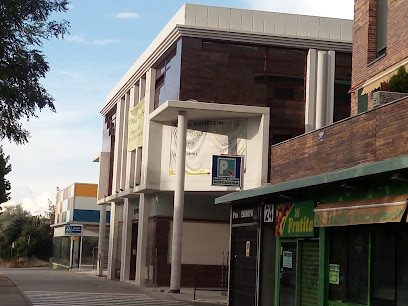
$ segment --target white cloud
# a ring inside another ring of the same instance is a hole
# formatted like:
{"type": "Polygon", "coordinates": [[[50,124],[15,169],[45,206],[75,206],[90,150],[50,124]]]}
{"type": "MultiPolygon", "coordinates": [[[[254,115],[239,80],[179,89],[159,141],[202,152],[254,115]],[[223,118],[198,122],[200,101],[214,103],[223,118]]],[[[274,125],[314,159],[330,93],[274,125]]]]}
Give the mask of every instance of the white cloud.
{"type": "Polygon", "coordinates": [[[111,44],[113,44],[119,42],[119,40],[115,39],[104,39],[100,40],[94,40],[90,43],[97,45],[104,46],[111,44]]]}
{"type": "Polygon", "coordinates": [[[70,4],[67,5],[67,8],[70,10],[74,9],[76,7],[74,5],[70,3],[70,4]]]}
{"type": "Polygon", "coordinates": [[[66,37],[66,40],[77,43],[84,44],[90,44],[95,45],[104,46],[112,44],[119,42],[119,40],[115,39],[103,39],[89,40],[84,37],[85,36],[77,35],[70,35],[66,37]]]}
{"type": "Polygon", "coordinates": [[[134,12],[123,12],[116,14],[115,18],[126,19],[136,19],[140,17],[140,15],[138,13],[134,12]]]}
{"type": "Polygon", "coordinates": [[[283,1],[277,0],[242,0],[248,8],[252,9],[285,13],[320,16],[338,18],[353,19],[354,9],[354,0],[345,0],[341,1],[335,0],[287,0],[283,1]]]}

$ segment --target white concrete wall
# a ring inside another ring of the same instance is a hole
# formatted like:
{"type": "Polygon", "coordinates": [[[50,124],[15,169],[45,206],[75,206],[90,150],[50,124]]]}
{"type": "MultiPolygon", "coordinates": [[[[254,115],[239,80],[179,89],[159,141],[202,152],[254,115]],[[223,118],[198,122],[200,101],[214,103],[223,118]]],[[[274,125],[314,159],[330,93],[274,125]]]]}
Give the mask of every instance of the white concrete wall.
{"type": "Polygon", "coordinates": [[[321,17],[290,14],[238,9],[208,6],[192,4],[185,4],[184,10],[185,25],[192,26],[235,31],[240,31],[271,34],[282,36],[292,36],[304,38],[315,38],[342,41],[352,41],[352,31],[353,21],[349,20],[321,17]]]}
{"type": "MultiPolygon", "coordinates": [[[[227,264],[227,255],[229,246],[230,224],[228,223],[210,223],[185,221],[183,223],[182,252],[181,263],[185,264],[218,265],[227,264]]],[[[172,249],[171,241],[172,233],[172,224],[171,222],[169,238],[169,253],[168,262],[170,262],[170,256],[172,249]]]]}

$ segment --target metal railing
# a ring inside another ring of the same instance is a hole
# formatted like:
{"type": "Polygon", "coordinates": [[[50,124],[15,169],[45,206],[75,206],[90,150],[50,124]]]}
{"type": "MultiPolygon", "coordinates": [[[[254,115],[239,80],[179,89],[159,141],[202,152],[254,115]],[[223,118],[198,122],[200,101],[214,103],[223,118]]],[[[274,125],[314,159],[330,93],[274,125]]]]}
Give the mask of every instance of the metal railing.
{"type": "Polygon", "coordinates": [[[196,298],[196,291],[219,291],[224,292],[228,291],[228,267],[224,266],[218,268],[198,267],[195,269],[194,282],[194,291],[193,300],[197,299],[196,298]]]}

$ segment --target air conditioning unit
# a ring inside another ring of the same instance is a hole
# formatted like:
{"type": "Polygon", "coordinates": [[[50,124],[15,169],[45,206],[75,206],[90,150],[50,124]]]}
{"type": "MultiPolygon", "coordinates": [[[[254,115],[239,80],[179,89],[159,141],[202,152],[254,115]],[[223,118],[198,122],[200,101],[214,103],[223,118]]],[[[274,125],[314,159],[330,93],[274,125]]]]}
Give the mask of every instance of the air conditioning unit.
{"type": "Polygon", "coordinates": [[[380,106],[394,101],[405,97],[408,97],[408,93],[389,92],[387,91],[377,91],[372,94],[373,108],[378,107],[380,106]]]}

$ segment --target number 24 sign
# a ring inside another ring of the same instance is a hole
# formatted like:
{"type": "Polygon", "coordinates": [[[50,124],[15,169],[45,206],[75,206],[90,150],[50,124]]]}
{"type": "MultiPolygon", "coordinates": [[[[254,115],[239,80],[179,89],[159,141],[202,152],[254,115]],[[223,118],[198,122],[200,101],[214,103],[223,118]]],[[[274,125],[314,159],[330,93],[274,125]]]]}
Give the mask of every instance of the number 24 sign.
{"type": "Polygon", "coordinates": [[[274,218],[274,204],[268,204],[264,206],[264,222],[273,222],[274,218]]]}

